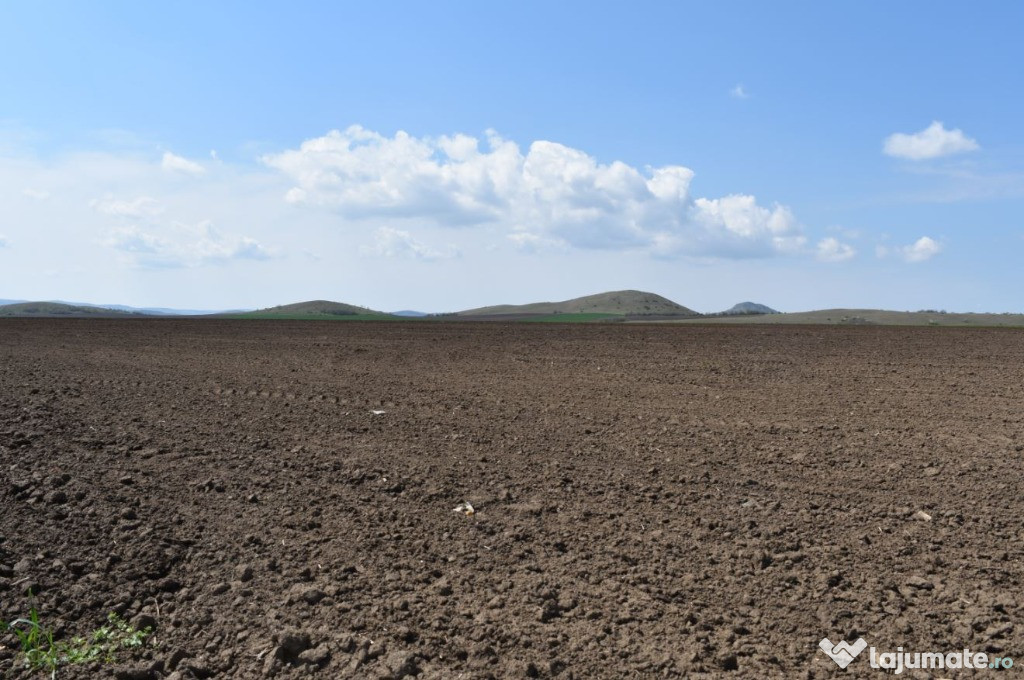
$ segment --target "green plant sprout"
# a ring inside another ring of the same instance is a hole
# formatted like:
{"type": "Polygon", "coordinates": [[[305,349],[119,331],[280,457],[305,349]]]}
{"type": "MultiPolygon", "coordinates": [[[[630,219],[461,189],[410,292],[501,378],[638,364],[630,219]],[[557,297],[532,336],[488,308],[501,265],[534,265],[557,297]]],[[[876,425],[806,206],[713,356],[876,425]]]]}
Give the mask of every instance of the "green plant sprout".
{"type": "Polygon", "coordinates": [[[108,615],[107,623],[83,637],[74,637],[69,641],[55,641],[53,632],[41,623],[38,609],[33,604],[30,608],[28,618],[19,618],[8,623],[0,622],[0,632],[10,632],[18,639],[24,665],[33,671],[42,670],[49,671],[52,678],[56,677],[56,671],[60,666],[93,663],[114,663],[118,650],[141,648],[153,630],[149,627],[139,631],[113,612],[108,615]]]}

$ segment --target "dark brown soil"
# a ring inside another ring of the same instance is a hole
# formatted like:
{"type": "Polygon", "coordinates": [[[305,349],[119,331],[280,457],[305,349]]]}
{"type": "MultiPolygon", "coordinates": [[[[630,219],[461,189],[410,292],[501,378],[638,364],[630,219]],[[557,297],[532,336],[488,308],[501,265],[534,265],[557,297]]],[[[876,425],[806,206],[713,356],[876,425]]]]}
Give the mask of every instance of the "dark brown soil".
{"type": "MultiPolygon", "coordinates": [[[[42,620],[62,639],[100,626],[110,611],[157,627],[149,645],[110,664],[62,669],[57,677],[267,677],[452,678],[831,677],[844,674],[817,648],[819,639],[864,639],[881,650],[973,650],[1023,658],[1024,333],[1017,331],[871,327],[629,326],[163,320],[10,320],[0,322],[0,616],[8,621],[29,611],[25,588],[34,587],[42,620]],[[452,511],[464,500],[477,508],[472,517],[452,511]]],[[[0,657],[0,675],[25,678],[8,633],[0,657]]],[[[860,657],[844,676],[878,677],[860,657]]]]}

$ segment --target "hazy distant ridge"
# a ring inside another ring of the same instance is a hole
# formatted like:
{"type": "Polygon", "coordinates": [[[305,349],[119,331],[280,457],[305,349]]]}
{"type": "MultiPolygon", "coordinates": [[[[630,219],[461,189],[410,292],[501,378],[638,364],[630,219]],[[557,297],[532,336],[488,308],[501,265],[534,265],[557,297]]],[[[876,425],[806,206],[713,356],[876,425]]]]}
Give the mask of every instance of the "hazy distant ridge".
{"type": "Polygon", "coordinates": [[[138,317],[143,315],[137,312],[129,312],[108,308],[89,306],[74,305],[52,302],[23,302],[0,306],[0,317],[138,317]]]}
{"type": "Polygon", "coordinates": [[[771,308],[762,304],[747,301],[738,303],[722,314],[776,314],[781,313],[771,308]]]}
{"type": "Polygon", "coordinates": [[[558,302],[542,302],[519,305],[498,305],[467,310],[456,313],[459,316],[473,316],[571,314],[646,315],[673,316],[697,316],[697,312],[654,293],[632,290],[601,293],[558,302]]]}

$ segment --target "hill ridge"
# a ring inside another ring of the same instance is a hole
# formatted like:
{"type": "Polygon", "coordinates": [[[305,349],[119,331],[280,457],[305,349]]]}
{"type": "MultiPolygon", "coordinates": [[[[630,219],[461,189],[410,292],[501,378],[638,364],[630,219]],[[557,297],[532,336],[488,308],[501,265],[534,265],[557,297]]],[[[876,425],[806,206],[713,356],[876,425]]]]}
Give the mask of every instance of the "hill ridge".
{"type": "Polygon", "coordinates": [[[272,318],[276,317],[289,318],[301,317],[308,318],[324,318],[373,317],[392,318],[389,314],[368,308],[330,300],[318,299],[275,306],[244,313],[230,315],[239,318],[272,318]]]}
{"type": "Polygon", "coordinates": [[[483,307],[456,312],[456,316],[494,316],[532,314],[537,315],[562,314],[603,314],[623,316],[631,315],[646,316],[698,316],[697,312],[662,296],[649,292],[629,289],[627,290],[609,291],[556,302],[540,302],[517,305],[506,304],[483,307]]]}
{"type": "Polygon", "coordinates": [[[64,303],[44,301],[31,301],[0,305],[0,317],[139,317],[145,315],[138,312],[131,312],[96,306],[75,305],[64,303]]]}

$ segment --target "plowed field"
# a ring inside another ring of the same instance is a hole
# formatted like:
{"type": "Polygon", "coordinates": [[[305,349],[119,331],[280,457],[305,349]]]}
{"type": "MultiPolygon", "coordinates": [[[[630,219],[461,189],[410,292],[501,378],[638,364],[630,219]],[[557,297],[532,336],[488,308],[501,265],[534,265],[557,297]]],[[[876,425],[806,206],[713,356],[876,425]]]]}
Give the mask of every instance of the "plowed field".
{"type": "MultiPolygon", "coordinates": [[[[0,323],[0,617],[9,622],[35,607],[60,641],[95,630],[111,612],[155,631],[142,648],[119,651],[114,661],[62,667],[56,677],[401,678],[881,677],[863,653],[843,673],[818,647],[819,640],[865,640],[880,650],[973,651],[1024,658],[1024,497],[1024,331],[933,328],[567,325],[176,320],[7,320],[0,323]],[[467,500],[474,514],[452,511],[467,500]]],[[[1,634],[0,675],[27,679],[13,634],[1,634]]],[[[961,675],[947,670],[913,677],[961,675]]]]}

